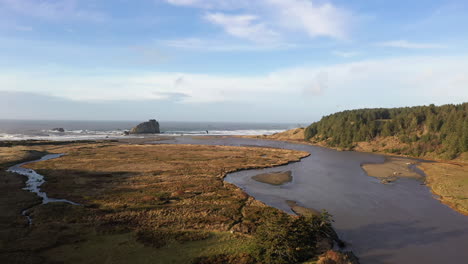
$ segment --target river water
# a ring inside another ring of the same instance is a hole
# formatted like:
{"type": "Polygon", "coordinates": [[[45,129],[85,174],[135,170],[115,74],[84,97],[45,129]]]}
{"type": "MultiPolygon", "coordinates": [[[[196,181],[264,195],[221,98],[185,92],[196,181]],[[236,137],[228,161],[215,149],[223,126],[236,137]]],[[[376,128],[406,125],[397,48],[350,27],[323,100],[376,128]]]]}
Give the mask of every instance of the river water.
{"type": "Polygon", "coordinates": [[[273,141],[233,138],[219,138],[198,140],[188,137],[181,137],[157,143],[247,146],[258,146],[273,147],[306,151],[312,154],[300,162],[274,168],[241,171],[227,175],[225,180],[238,186],[257,199],[269,205],[292,213],[285,200],[294,200],[303,206],[320,210],[325,209],[334,216],[334,226],[341,239],[348,243],[347,250],[353,250],[363,264],[409,264],[422,263],[426,264],[455,263],[466,263],[468,259],[468,217],[454,211],[437,200],[426,186],[413,179],[399,179],[395,183],[387,185],[382,184],[377,179],[367,176],[360,166],[363,163],[380,163],[384,161],[385,156],[355,152],[341,152],[320,147],[273,141]],[[255,181],[250,178],[256,174],[276,171],[292,171],[293,181],[283,186],[274,186],[255,181]]]}
{"type": "MultiPolygon", "coordinates": [[[[41,191],[40,187],[45,181],[44,176],[31,169],[25,168],[23,166],[31,163],[49,160],[59,158],[64,154],[50,154],[44,156],[38,160],[21,163],[10,167],[7,171],[25,176],[28,178],[26,182],[26,187],[22,189],[32,192],[42,199],[42,204],[55,203],[68,203],[74,205],[78,205],[80,204],[64,199],[60,199],[52,198],[48,197],[47,193],[41,191]]],[[[29,211],[35,206],[22,210],[22,214],[27,218],[30,225],[32,224],[32,219],[29,214],[29,211]]]]}

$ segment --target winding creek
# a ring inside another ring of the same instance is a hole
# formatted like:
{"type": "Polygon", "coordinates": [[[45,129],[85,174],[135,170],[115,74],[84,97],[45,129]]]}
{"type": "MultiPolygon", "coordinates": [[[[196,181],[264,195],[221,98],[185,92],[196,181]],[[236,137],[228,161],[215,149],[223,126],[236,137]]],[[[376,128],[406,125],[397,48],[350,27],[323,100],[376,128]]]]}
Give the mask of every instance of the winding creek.
{"type": "Polygon", "coordinates": [[[385,156],[355,152],[341,152],[320,147],[273,141],[233,138],[194,139],[189,137],[179,137],[171,140],[157,143],[247,146],[263,146],[307,151],[312,154],[300,162],[274,168],[241,171],[227,175],[225,180],[238,186],[257,199],[269,205],[290,213],[293,213],[285,200],[296,200],[300,205],[320,210],[325,209],[334,216],[334,226],[341,238],[348,243],[347,250],[355,251],[363,264],[369,264],[460,263],[468,258],[468,217],[461,214],[440,203],[427,187],[417,180],[402,178],[391,184],[385,185],[380,183],[380,180],[367,176],[360,165],[364,163],[384,163],[385,156]],[[251,177],[261,173],[275,172],[276,171],[292,171],[293,181],[280,187],[254,181],[251,177]]]}
{"type": "MultiPolygon", "coordinates": [[[[44,176],[39,174],[35,171],[31,169],[24,168],[23,166],[31,163],[53,159],[60,158],[65,154],[50,154],[45,156],[38,160],[26,162],[12,166],[7,171],[25,176],[29,179],[26,182],[26,187],[23,189],[34,193],[42,199],[42,204],[55,203],[68,203],[74,205],[79,205],[79,204],[65,199],[61,199],[49,198],[46,193],[41,191],[40,187],[45,181],[44,176]]],[[[32,224],[32,219],[29,213],[35,206],[22,210],[22,214],[27,218],[30,225],[32,224]]]]}

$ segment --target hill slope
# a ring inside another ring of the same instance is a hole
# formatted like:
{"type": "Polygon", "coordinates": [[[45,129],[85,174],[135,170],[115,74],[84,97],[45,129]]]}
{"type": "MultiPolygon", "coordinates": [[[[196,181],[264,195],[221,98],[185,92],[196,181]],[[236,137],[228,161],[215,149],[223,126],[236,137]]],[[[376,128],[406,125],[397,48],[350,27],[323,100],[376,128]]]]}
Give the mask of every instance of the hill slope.
{"type": "Polygon", "coordinates": [[[332,147],[370,151],[377,151],[421,157],[426,157],[448,159],[453,159],[460,156],[464,152],[468,152],[468,103],[458,105],[424,106],[386,109],[382,108],[376,109],[363,109],[340,112],[324,117],[319,121],[312,124],[305,129],[304,134],[305,140],[317,143],[321,142],[332,147]]]}

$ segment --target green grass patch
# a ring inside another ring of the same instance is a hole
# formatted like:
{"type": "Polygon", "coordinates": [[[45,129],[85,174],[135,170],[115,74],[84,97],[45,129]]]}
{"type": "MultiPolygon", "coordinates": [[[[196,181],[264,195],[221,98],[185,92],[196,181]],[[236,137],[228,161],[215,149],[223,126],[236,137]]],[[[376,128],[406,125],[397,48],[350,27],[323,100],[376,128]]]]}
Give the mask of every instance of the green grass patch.
{"type": "Polygon", "coordinates": [[[192,263],[193,259],[200,257],[213,256],[224,254],[232,255],[236,254],[249,253],[253,245],[253,239],[245,236],[239,236],[226,232],[212,232],[208,239],[196,241],[181,242],[173,241],[161,248],[148,247],[137,241],[135,233],[131,232],[132,233],[104,235],[92,235],[84,242],[68,245],[61,246],[47,251],[43,254],[50,260],[66,263],[110,263],[117,264],[124,263],[145,264],[156,263],[160,264],[173,263],[192,263]]]}

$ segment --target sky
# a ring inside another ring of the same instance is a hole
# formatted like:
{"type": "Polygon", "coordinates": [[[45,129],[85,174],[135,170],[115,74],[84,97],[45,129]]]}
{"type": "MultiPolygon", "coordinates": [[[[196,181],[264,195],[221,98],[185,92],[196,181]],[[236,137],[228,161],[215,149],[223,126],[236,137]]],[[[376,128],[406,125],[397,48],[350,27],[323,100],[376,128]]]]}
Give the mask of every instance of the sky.
{"type": "Polygon", "coordinates": [[[0,119],[119,120],[143,120],[151,118],[176,121],[224,121],[305,123],[319,120],[324,115],[349,109],[457,103],[468,102],[468,0],[421,0],[403,1],[372,0],[159,0],[0,0],[0,119]]]}

